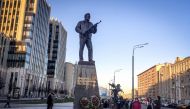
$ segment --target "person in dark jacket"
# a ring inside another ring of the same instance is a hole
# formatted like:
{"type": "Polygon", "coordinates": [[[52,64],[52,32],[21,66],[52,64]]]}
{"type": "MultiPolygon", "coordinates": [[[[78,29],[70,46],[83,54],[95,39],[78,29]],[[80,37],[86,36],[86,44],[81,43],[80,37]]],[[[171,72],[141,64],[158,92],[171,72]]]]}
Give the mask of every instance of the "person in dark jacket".
{"type": "Polygon", "coordinates": [[[148,98],[148,102],[147,109],[153,109],[154,104],[153,103],[151,98],[148,98]]]}
{"type": "Polygon", "coordinates": [[[131,100],[129,105],[129,109],[132,109],[133,101],[134,100],[131,100]]]}
{"type": "Polygon", "coordinates": [[[52,109],[53,107],[53,98],[52,93],[49,93],[47,100],[47,109],[52,109]]]}
{"type": "Polygon", "coordinates": [[[10,103],[11,95],[9,93],[7,96],[7,101],[5,105],[4,104],[4,108],[9,107],[7,108],[11,108],[10,103]]]}
{"type": "Polygon", "coordinates": [[[154,109],[161,109],[161,97],[159,96],[157,96],[157,101],[156,99],[154,109]]]}
{"type": "Polygon", "coordinates": [[[125,108],[128,109],[129,108],[128,104],[129,106],[129,101],[127,100],[125,100],[125,108]]]}

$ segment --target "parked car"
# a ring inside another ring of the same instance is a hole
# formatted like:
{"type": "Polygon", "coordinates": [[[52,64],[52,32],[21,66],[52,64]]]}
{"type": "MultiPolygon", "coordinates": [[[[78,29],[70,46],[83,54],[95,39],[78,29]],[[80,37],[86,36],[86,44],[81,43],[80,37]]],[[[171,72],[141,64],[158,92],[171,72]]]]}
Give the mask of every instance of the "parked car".
{"type": "Polygon", "coordinates": [[[186,108],[186,109],[190,109],[190,102],[187,107],[186,108]]]}
{"type": "Polygon", "coordinates": [[[177,106],[177,104],[175,103],[172,103],[168,104],[168,107],[171,108],[176,108],[177,106]]]}
{"type": "Polygon", "coordinates": [[[165,102],[163,103],[162,104],[163,107],[168,107],[169,105],[169,103],[167,102],[165,102]]]}
{"type": "Polygon", "coordinates": [[[187,105],[183,104],[178,104],[177,107],[177,109],[186,109],[187,105]]]}

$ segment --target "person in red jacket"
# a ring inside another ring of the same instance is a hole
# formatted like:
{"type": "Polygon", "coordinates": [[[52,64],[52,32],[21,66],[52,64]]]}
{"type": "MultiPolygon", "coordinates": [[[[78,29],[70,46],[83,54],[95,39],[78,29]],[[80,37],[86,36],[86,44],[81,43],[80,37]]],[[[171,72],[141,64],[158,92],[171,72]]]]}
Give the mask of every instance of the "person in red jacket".
{"type": "Polygon", "coordinates": [[[141,109],[141,105],[138,99],[139,98],[135,98],[135,100],[132,104],[132,109],[141,109]]]}

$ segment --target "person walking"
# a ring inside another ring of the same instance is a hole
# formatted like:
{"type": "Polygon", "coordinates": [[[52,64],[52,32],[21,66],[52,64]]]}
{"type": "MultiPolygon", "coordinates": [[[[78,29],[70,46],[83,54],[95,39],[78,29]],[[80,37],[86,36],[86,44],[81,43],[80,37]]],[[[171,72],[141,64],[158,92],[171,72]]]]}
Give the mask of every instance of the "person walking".
{"type": "Polygon", "coordinates": [[[129,101],[127,100],[125,100],[125,108],[128,109],[129,109],[129,105],[128,107],[129,104],[129,101]]]}
{"type": "Polygon", "coordinates": [[[129,105],[129,109],[132,109],[133,100],[132,100],[128,103],[129,105]]]}
{"type": "Polygon", "coordinates": [[[148,100],[147,109],[153,109],[154,104],[153,103],[151,98],[148,98],[148,100]]]}
{"type": "Polygon", "coordinates": [[[52,93],[49,93],[47,100],[47,109],[52,109],[53,107],[53,100],[52,93]]]}
{"type": "Polygon", "coordinates": [[[135,98],[135,100],[132,104],[132,109],[141,109],[141,105],[138,99],[139,98],[135,98]]]}
{"type": "Polygon", "coordinates": [[[157,101],[156,99],[154,109],[161,109],[161,97],[159,96],[157,96],[157,101]]]}
{"type": "Polygon", "coordinates": [[[5,105],[4,104],[4,108],[9,107],[7,108],[11,108],[10,103],[11,96],[10,93],[7,95],[7,101],[5,105]]]}

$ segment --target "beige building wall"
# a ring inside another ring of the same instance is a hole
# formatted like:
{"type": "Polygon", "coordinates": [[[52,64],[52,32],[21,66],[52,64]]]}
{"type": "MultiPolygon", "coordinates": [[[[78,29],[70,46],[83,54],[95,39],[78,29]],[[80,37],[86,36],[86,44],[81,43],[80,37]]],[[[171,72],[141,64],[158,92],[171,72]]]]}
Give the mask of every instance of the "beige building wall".
{"type": "Polygon", "coordinates": [[[144,97],[150,97],[154,98],[159,95],[162,99],[164,101],[180,103],[183,103],[188,104],[190,101],[190,57],[183,58],[177,57],[174,63],[167,63],[160,65],[156,65],[150,68],[138,75],[138,92],[139,96],[144,97]]]}
{"type": "Polygon", "coordinates": [[[177,57],[175,62],[171,67],[171,72],[172,76],[171,80],[172,84],[172,95],[171,97],[173,102],[182,103],[188,104],[190,101],[190,57],[182,58],[177,57]]]}
{"type": "Polygon", "coordinates": [[[164,65],[161,64],[157,64],[159,65],[156,65],[146,70],[138,75],[138,93],[139,97],[150,97],[156,99],[156,98],[159,94],[158,95],[159,89],[158,91],[159,84],[158,86],[159,78],[159,71],[162,66],[164,65]]]}
{"type": "Polygon", "coordinates": [[[171,89],[172,91],[171,82],[171,65],[173,64],[169,63],[165,63],[164,66],[161,67],[159,74],[159,95],[161,96],[162,100],[166,101],[170,101],[171,97],[171,89]]]}
{"type": "Polygon", "coordinates": [[[73,93],[74,87],[74,81],[75,83],[74,79],[75,71],[75,67],[72,63],[66,62],[65,65],[65,87],[67,91],[69,96],[73,96],[75,94],[73,93]]]}

